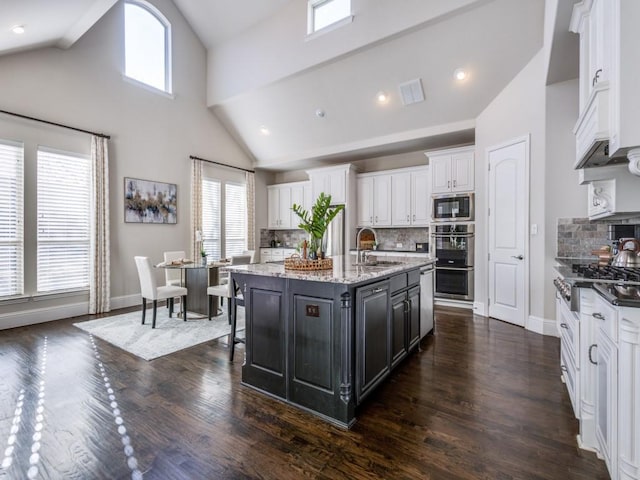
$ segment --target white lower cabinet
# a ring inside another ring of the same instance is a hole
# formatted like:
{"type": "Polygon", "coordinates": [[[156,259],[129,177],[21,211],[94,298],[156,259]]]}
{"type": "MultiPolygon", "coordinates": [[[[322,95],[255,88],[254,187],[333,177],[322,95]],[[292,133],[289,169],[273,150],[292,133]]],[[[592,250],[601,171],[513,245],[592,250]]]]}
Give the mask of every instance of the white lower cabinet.
{"type": "Polygon", "coordinates": [[[637,309],[625,308],[620,312],[619,321],[618,377],[618,479],[623,480],[640,479],[640,319],[637,315],[637,309]]]}
{"type": "Polygon", "coordinates": [[[622,307],[613,306],[592,289],[580,288],[580,313],[571,312],[563,299],[557,297],[556,316],[561,343],[560,363],[563,377],[576,415],[580,422],[579,447],[595,451],[605,462],[612,480],[640,480],[640,308],[622,307]]]}

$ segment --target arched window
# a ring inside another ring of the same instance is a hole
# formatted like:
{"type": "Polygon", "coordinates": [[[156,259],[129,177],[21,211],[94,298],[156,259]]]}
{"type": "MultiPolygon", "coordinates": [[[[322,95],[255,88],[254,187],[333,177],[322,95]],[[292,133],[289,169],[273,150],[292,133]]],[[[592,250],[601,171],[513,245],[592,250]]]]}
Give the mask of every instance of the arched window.
{"type": "Polygon", "coordinates": [[[168,93],[172,92],[171,79],[171,26],[167,19],[152,5],[142,0],[129,0],[124,3],[125,47],[125,76],[168,93]]]}

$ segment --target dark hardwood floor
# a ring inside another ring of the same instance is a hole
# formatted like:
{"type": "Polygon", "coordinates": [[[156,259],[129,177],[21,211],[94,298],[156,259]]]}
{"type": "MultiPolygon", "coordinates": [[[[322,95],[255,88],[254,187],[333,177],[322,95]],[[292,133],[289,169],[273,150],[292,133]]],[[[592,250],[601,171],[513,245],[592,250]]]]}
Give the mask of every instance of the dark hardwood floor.
{"type": "Polygon", "coordinates": [[[435,336],[422,340],[422,351],[411,355],[382,387],[359,409],[357,425],[347,432],[306,413],[240,385],[243,345],[236,352],[236,363],[228,363],[226,338],[146,362],[72,326],[79,318],[0,332],[0,441],[3,457],[0,478],[89,479],[232,479],[249,478],[272,479],[609,479],[604,463],[576,446],[577,422],[573,417],[569,398],[559,376],[559,340],[527,332],[521,328],[456,309],[437,309],[435,336]]]}

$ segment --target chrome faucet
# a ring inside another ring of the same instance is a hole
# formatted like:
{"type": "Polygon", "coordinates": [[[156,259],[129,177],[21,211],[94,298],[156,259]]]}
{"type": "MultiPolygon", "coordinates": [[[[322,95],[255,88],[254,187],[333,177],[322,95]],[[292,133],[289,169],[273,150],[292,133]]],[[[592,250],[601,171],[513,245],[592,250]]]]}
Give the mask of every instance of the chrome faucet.
{"type": "Polygon", "coordinates": [[[368,227],[363,227],[358,231],[356,239],[356,264],[365,263],[367,254],[365,253],[366,251],[360,252],[360,241],[361,235],[363,231],[368,230],[374,235],[374,241],[377,245],[377,235],[376,231],[372,228],[368,227]],[[364,254],[364,261],[361,257],[361,253],[364,254]]]}

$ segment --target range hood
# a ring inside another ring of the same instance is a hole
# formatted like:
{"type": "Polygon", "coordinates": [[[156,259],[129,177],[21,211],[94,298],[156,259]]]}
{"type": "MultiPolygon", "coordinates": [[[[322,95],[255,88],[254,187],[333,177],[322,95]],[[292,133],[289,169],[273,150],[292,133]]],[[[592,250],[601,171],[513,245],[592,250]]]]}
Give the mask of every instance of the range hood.
{"type": "Polygon", "coordinates": [[[609,157],[609,139],[599,140],[596,139],[585,153],[580,161],[575,165],[574,169],[579,169],[597,167],[619,165],[617,164],[627,163],[628,160],[625,154],[622,152],[614,157],[609,157]]]}

